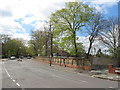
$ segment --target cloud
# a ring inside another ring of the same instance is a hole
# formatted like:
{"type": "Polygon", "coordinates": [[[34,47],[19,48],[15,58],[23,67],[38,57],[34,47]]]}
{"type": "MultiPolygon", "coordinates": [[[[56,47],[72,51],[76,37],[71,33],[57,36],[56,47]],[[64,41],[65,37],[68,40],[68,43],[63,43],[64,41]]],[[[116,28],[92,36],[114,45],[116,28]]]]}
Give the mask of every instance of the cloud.
{"type": "Polygon", "coordinates": [[[24,18],[22,22],[21,20],[22,24],[26,24],[30,25],[34,27],[34,31],[35,30],[42,28],[45,23],[45,20],[44,19],[33,16],[28,16],[24,18]]]}
{"type": "Polygon", "coordinates": [[[28,39],[25,35],[29,36],[26,34],[22,34],[20,33],[24,33],[28,32],[29,29],[27,28],[26,30],[25,25],[29,25],[27,24],[34,26],[35,29],[37,29],[41,27],[42,27],[43,23],[42,21],[43,21],[48,19],[50,14],[56,10],[59,9],[64,6],[64,2],[72,1],[70,0],[64,0],[66,1],[62,0],[10,0],[12,1],[6,0],[1,0],[2,3],[0,3],[0,33],[3,34],[12,34],[12,35],[17,37],[17,36],[21,37],[20,36],[27,39],[28,41],[28,39]],[[22,19],[21,21],[19,20],[22,19]]]}
{"type": "Polygon", "coordinates": [[[91,0],[92,3],[97,4],[109,4],[113,5],[117,3],[119,0],[91,0]]]}
{"type": "Polygon", "coordinates": [[[89,3],[90,6],[94,7],[99,11],[103,13],[108,13],[108,8],[112,7],[113,6],[118,4],[119,0],[85,0],[84,3],[89,3]]]}
{"type": "Polygon", "coordinates": [[[16,22],[13,20],[9,18],[8,20],[8,18],[4,19],[0,18],[0,33],[3,34],[12,34],[18,32],[16,31],[25,32],[25,29],[17,22],[16,22]]]}
{"type": "Polygon", "coordinates": [[[10,0],[12,1],[6,0],[1,0],[2,3],[0,5],[0,9],[10,10],[13,14],[13,18],[17,19],[23,17],[27,15],[32,15],[37,17],[41,17],[42,19],[46,19],[52,11],[53,12],[55,11],[53,10],[59,9],[64,6],[64,2],[72,1],[74,0],[10,0]]]}
{"type": "Polygon", "coordinates": [[[12,38],[18,38],[22,39],[26,41],[29,41],[31,38],[29,34],[27,33],[14,33],[16,34],[11,34],[12,36],[12,38]],[[24,37],[24,38],[23,39],[23,37],[24,37]]]}
{"type": "Polygon", "coordinates": [[[36,21],[34,25],[35,29],[35,30],[43,28],[43,27],[45,23],[40,21],[37,21],[37,23],[36,21]]]}
{"type": "Polygon", "coordinates": [[[34,17],[36,16],[26,16],[24,19],[23,17],[22,24],[32,24],[39,21],[42,21],[42,18],[34,17]]]}
{"type": "Polygon", "coordinates": [[[4,10],[0,10],[0,16],[3,17],[8,17],[12,16],[12,13],[10,11],[4,10]]]}
{"type": "MultiPolygon", "coordinates": [[[[76,0],[1,0],[2,3],[0,3],[0,33],[13,34],[17,37],[17,36],[25,38],[28,40],[28,38],[24,35],[27,35],[29,37],[26,33],[30,29],[26,29],[23,25],[28,24],[33,26],[35,28],[33,29],[38,29],[42,27],[44,23],[44,20],[47,20],[50,16],[50,14],[64,7],[65,6],[65,2],[74,1],[76,0]],[[21,19],[22,19],[22,21],[18,20],[21,19]],[[22,32],[20,33],[17,32],[22,32]],[[22,33],[23,33],[24,34],[20,34],[22,33]],[[17,20],[19,21],[16,21],[17,20]]],[[[82,0],[85,2],[90,2],[91,5],[96,7],[98,10],[102,10],[101,11],[106,9],[106,7],[109,7],[116,4],[117,3],[115,2],[119,0],[82,0]],[[107,2],[112,2],[111,4],[107,2]]],[[[81,37],[81,41],[82,39],[86,46],[87,44],[88,46],[86,39],[85,41],[85,37],[81,37]]]]}

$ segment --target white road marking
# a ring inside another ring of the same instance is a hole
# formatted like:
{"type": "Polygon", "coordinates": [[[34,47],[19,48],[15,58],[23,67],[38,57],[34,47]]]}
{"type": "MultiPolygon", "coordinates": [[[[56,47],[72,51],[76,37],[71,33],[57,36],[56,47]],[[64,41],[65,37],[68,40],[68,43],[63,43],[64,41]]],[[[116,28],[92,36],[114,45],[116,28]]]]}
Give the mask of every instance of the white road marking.
{"type": "Polygon", "coordinates": [[[11,77],[7,70],[6,69],[4,65],[4,61],[3,63],[3,66],[8,76],[11,77]]]}
{"type": "Polygon", "coordinates": [[[12,81],[15,82],[14,78],[12,81]]]}
{"type": "Polygon", "coordinates": [[[16,83],[17,86],[20,86],[20,84],[16,83]]]}
{"type": "Polygon", "coordinates": [[[16,82],[10,75],[4,65],[4,61],[3,63],[3,66],[7,74],[13,82],[15,82],[17,86],[21,86],[19,85],[21,84],[17,83],[16,82]]]}
{"type": "Polygon", "coordinates": [[[11,76],[10,78],[13,80],[11,76]]]}

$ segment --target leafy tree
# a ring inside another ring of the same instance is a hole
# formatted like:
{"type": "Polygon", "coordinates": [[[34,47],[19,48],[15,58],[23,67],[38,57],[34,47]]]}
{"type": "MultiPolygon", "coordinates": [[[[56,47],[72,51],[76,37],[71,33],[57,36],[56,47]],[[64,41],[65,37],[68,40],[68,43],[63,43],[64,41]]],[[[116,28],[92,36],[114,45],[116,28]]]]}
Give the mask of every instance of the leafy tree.
{"type": "Polygon", "coordinates": [[[52,57],[53,50],[52,52],[53,48],[53,33],[52,29],[53,31],[52,26],[50,23],[46,23],[46,25],[42,27],[45,27],[42,29],[38,29],[40,30],[33,31],[31,37],[32,35],[32,38],[30,42],[30,43],[34,50],[36,54],[37,55],[46,56],[50,56],[51,55],[52,57]]]}
{"type": "Polygon", "coordinates": [[[45,42],[44,38],[43,34],[44,36],[44,31],[38,30],[34,31],[32,31],[31,37],[32,35],[32,40],[30,42],[34,49],[36,55],[42,55],[42,51],[43,52],[42,50],[44,45],[44,40],[45,42]]]}
{"type": "Polygon", "coordinates": [[[7,47],[6,43],[10,40],[11,40],[10,35],[2,34],[0,34],[0,36],[2,47],[2,51],[1,49],[2,53],[2,57],[7,57],[7,47]]]}
{"type": "Polygon", "coordinates": [[[5,37],[5,41],[3,38],[3,42],[2,46],[3,44],[2,49],[3,52],[2,53],[3,57],[9,57],[13,55],[19,57],[21,55],[26,55],[26,47],[23,42],[22,40],[16,39],[10,39],[8,40],[7,38],[7,41],[5,37]]]}
{"type": "Polygon", "coordinates": [[[85,53],[84,47],[82,43],[77,43],[78,51],[78,57],[80,55],[84,55],[85,53]]]}
{"type": "Polygon", "coordinates": [[[89,22],[89,18],[92,16],[93,8],[91,8],[87,5],[86,5],[81,2],[68,2],[70,3],[66,3],[66,7],[62,9],[57,11],[51,15],[51,22],[53,23],[54,31],[56,32],[55,34],[56,36],[60,34],[67,34],[62,38],[61,42],[62,40],[64,41],[60,43],[62,44],[60,45],[66,45],[66,46],[67,48],[70,43],[70,45],[69,47],[73,48],[71,49],[75,56],[77,57],[78,55],[78,49],[76,41],[77,40],[76,33],[77,31],[81,30],[81,27],[85,26],[85,23],[89,22]],[[68,35],[70,36],[67,36],[68,35]],[[66,41],[66,44],[65,43],[66,41]]]}
{"type": "Polygon", "coordinates": [[[27,53],[27,55],[31,56],[35,56],[35,54],[34,50],[32,46],[28,46],[26,51],[27,53]]]}

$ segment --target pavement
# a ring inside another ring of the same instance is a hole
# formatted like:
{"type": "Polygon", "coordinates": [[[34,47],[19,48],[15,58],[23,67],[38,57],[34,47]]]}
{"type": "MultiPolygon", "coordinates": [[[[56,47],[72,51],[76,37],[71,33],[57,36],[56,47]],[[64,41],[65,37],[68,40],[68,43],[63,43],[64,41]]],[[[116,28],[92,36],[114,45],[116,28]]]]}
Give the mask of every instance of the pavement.
{"type": "Polygon", "coordinates": [[[110,80],[115,81],[119,81],[120,83],[120,75],[118,74],[114,74],[108,73],[108,70],[93,70],[89,71],[81,70],[73,68],[68,68],[70,67],[65,68],[67,67],[63,67],[55,65],[54,66],[55,70],[56,68],[59,69],[66,71],[78,73],[82,73],[82,74],[91,76],[92,77],[96,77],[97,78],[110,80]]]}
{"type": "Polygon", "coordinates": [[[114,74],[108,73],[108,70],[107,69],[101,70],[95,70],[87,71],[79,69],[67,67],[62,66],[58,65],[53,65],[53,63],[51,67],[55,69],[64,71],[76,73],[81,74],[87,75],[92,77],[96,77],[97,78],[110,80],[115,81],[119,81],[120,83],[120,75],[118,74],[114,74]]]}
{"type": "Polygon", "coordinates": [[[13,60],[8,60],[4,61],[1,63],[2,67],[2,88],[22,88],[20,89],[25,90],[27,88],[107,88],[104,90],[111,88],[113,88],[109,90],[118,90],[118,84],[120,84],[116,81],[113,81],[102,79],[91,77],[88,72],[84,72],[84,74],[81,70],[81,73],[76,69],[66,67],[62,67],[55,65],[49,66],[49,64],[31,60],[32,59],[23,59],[21,63],[21,61],[13,60]],[[114,88],[116,89],[113,89],[114,88]]]}

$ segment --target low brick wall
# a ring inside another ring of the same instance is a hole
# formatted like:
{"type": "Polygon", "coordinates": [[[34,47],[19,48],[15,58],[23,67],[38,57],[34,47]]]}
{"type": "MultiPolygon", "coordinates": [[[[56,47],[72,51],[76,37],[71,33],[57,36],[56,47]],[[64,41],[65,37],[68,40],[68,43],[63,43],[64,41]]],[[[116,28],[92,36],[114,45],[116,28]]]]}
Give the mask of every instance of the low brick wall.
{"type": "Polygon", "coordinates": [[[109,67],[109,73],[116,74],[120,74],[120,72],[116,72],[119,71],[120,71],[120,67],[119,69],[117,68],[113,68],[113,65],[109,65],[108,69],[109,67]]]}
{"type": "MultiPolygon", "coordinates": [[[[85,66],[85,62],[89,62],[88,61],[84,61],[84,64],[83,61],[81,61],[79,60],[79,64],[80,64],[80,62],[83,62],[81,63],[83,64],[79,65],[76,65],[76,62],[74,58],[53,58],[51,63],[55,65],[60,65],[61,66],[73,68],[77,68],[85,70],[91,70],[91,66],[86,64],[85,66]]],[[[37,57],[36,59],[42,62],[46,63],[50,63],[50,58],[46,57],[37,57]]]]}

